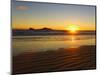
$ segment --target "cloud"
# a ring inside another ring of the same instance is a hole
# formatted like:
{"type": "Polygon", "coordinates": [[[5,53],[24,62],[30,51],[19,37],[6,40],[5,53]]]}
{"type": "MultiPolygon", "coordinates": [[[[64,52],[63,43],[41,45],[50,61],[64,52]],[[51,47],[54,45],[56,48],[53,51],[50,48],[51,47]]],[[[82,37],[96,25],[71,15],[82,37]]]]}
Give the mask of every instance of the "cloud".
{"type": "Polygon", "coordinates": [[[26,6],[16,6],[16,9],[19,10],[27,10],[31,8],[27,6],[26,6]]]}

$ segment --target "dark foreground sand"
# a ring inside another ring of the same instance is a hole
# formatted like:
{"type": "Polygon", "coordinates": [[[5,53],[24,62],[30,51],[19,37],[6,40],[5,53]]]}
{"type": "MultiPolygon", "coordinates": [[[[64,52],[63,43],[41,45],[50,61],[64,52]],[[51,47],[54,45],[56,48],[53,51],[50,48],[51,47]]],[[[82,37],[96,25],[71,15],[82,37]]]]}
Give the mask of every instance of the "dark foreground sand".
{"type": "Polygon", "coordinates": [[[13,59],[13,74],[17,74],[32,73],[48,72],[66,71],[82,70],[84,70],[95,69],[96,67],[96,46],[92,45],[94,46],[83,46],[78,48],[74,48],[66,49],[61,48],[57,50],[54,50],[42,52],[35,52],[33,53],[31,52],[19,54],[18,56],[14,56],[13,59]]]}

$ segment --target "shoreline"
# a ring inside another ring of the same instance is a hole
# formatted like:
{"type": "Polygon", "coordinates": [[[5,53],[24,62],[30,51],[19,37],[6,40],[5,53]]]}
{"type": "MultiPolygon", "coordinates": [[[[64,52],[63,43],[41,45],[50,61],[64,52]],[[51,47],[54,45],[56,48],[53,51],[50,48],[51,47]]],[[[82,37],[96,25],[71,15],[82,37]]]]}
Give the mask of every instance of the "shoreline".
{"type": "Polygon", "coordinates": [[[59,49],[55,51],[56,50],[41,52],[30,52],[19,54],[18,56],[14,56],[13,59],[13,74],[17,74],[32,73],[36,73],[51,72],[66,71],[84,70],[96,69],[96,47],[95,45],[91,45],[89,46],[82,46],[78,48],[67,48],[69,49],[59,48],[59,49]]]}

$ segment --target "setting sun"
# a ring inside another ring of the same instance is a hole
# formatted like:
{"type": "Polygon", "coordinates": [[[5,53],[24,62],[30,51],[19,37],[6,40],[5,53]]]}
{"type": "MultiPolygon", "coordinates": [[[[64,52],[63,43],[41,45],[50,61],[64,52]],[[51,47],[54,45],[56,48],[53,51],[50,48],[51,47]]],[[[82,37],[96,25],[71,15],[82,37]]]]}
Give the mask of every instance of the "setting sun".
{"type": "Polygon", "coordinates": [[[79,31],[79,26],[75,25],[69,25],[67,28],[68,31],[70,31],[70,33],[76,33],[77,31],[78,29],[79,31]]]}

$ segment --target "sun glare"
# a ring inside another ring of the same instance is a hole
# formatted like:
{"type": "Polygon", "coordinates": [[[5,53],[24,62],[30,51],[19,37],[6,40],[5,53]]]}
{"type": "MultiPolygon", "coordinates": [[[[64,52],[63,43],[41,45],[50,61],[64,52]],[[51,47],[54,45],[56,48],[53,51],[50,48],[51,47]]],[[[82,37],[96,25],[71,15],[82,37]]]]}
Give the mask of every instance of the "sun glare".
{"type": "Polygon", "coordinates": [[[69,32],[75,34],[73,33],[77,33],[77,32],[79,29],[80,28],[76,25],[69,25],[67,28],[67,29],[69,32]]]}

